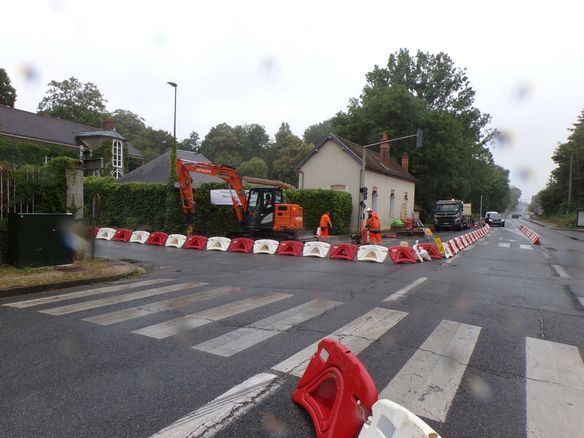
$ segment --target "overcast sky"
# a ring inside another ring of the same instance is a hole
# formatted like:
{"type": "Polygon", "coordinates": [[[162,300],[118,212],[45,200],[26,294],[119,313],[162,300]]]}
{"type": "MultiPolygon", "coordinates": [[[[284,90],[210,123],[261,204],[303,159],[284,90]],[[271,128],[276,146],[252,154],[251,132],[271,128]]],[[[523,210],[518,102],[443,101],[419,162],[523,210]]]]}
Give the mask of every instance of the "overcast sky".
{"type": "Polygon", "coordinates": [[[459,67],[466,68],[477,98],[478,109],[492,115],[492,125],[506,133],[509,143],[492,149],[497,163],[511,170],[511,183],[521,189],[525,200],[543,188],[554,165],[550,157],[557,143],[565,141],[584,104],[584,2],[574,1],[409,1],[257,1],[158,1],[10,0],[3,5],[0,32],[0,67],[5,67],[17,92],[16,108],[35,112],[51,80],[61,81],[72,76],[83,82],[94,82],[106,98],[108,110],[125,109],[139,114],[150,127],[172,131],[173,90],[166,81],[178,82],[177,138],[186,138],[193,129],[203,138],[211,127],[222,122],[235,124],[260,123],[273,136],[282,122],[289,122],[293,132],[302,137],[305,128],[346,109],[349,98],[358,97],[365,82],[365,74],[376,65],[386,65],[388,55],[402,48],[448,53],[459,67]]]}

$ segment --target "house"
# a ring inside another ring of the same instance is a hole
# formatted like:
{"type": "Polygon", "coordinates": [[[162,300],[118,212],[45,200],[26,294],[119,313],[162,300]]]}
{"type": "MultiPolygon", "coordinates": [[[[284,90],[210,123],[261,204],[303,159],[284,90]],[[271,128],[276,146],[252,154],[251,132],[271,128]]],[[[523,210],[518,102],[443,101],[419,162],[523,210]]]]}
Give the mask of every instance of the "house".
{"type": "Polygon", "coordinates": [[[56,156],[66,156],[85,159],[100,157],[104,158],[105,168],[109,174],[117,178],[143,163],[144,157],[140,152],[115,130],[115,122],[105,119],[103,129],[99,129],[70,121],[45,116],[9,107],[4,105],[0,105],[0,161],[11,162],[15,164],[34,164],[39,165],[56,156]]]}
{"type": "MultiPolygon", "coordinates": [[[[351,228],[358,229],[360,190],[362,182],[363,147],[331,133],[319,143],[297,167],[299,171],[299,189],[325,189],[345,191],[351,194],[353,211],[351,223],[351,228]]],[[[390,157],[390,142],[380,144],[380,153],[370,149],[365,149],[365,162],[364,187],[368,188],[364,207],[370,207],[378,213],[383,229],[389,229],[394,218],[414,217],[415,177],[409,173],[409,158],[406,152],[401,156],[401,166],[390,157]]]]}

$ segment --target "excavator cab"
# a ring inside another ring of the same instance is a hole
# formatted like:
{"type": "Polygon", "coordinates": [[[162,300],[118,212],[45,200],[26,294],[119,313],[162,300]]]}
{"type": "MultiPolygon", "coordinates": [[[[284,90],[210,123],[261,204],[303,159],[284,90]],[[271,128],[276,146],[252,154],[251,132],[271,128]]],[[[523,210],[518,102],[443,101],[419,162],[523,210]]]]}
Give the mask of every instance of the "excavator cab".
{"type": "Polygon", "coordinates": [[[248,213],[247,226],[259,230],[273,230],[274,226],[276,204],[282,204],[282,190],[277,188],[254,188],[249,190],[248,201],[248,213]]]}

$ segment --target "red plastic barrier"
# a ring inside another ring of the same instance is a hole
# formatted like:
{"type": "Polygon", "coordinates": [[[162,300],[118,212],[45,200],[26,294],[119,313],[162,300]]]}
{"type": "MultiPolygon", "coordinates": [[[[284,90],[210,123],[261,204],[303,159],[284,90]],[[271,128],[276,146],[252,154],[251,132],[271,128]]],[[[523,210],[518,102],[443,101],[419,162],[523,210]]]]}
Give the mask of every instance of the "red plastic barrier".
{"type": "Polygon", "coordinates": [[[205,250],[207,243],[208,239],[206,236],[192,235],[194,236],[189,236],[185,242],[182,248],[184,249],[188,249],[205,250]]]}
{"type": "Polygon", "coordinates": [[[231,240],[228,250],[229,252],[252,253],[254,245],[254,240],[247,238],[235,238],[231,240]]]}
{"type": "Polygon", "coordinates": [[[410,247],[393,246],[393,247],[388,248],[390,257],[394,263],[398,264],[401,263],[417,263],[417,257],[415,251],[410,247]]]}
{"type": "Polygon", "coordinates": [[[112,239],[114,241],[119,241],[128,242],[130,239],[132,235],[133,231],[126,229],[120,228],[119,230],[118,228],[112,239]]]}
{"type": "Polygon", "coordinates": [[[329,254],[329,259],[353,260],[358,252],[358,246],[352,244],[344,243],[339,243],[341,244],[336,244],[331,247],[329,254]]]}
{"type": "Polygon", "coordinates": [[[429,243],[420,243],[422,244],[418,244],[418,247],[425,249],[428,253],[432,259],[441,259],[443,258],[441,254],[440,254],[436,245],[429,243]]]}
{"type": "Polygon", "coordinates": [[[151,245],[164,246],[168,237],[168,234],[163,232],[155,232],[151,233],[147,241],[146,242],[147,245],[151,245]]]}
{"type": "Polygon", "coordinates": [[[283,255],[298,256],[302,255],[304,245],[302,242],[289,240],[287,241],[280,241],[277,251],[277,255],[283,255]]]}
{"type": "Polygon", "coordinates": [[[342,344],[331,339],[324,339],[318,345],[317,352],[313,355],[307,368],[292,396],[293,401],[307,410],[313,422],[317,438],[353,438],[357,436],[367,418],[371,413],[372,405],[378,400],[378,392],[373,381],[365,368],[353,353],[342,344]]]}

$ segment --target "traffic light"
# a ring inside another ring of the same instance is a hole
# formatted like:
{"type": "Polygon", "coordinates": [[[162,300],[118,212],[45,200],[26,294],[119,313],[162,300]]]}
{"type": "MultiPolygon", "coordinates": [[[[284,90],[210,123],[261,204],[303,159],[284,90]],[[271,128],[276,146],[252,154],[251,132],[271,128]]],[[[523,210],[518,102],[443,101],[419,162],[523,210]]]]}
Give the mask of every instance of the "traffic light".
{"type": "Polygon", "coordinates": [[[368,188],[365,186],[360,188],[360,192],[362,195],[362,199],[365,200],[367,199],[368,195],[368,188]]]}

